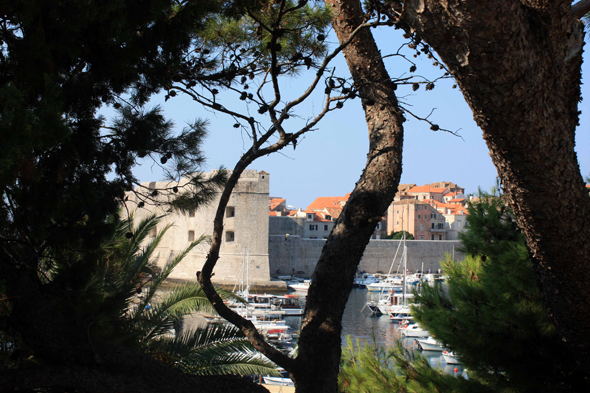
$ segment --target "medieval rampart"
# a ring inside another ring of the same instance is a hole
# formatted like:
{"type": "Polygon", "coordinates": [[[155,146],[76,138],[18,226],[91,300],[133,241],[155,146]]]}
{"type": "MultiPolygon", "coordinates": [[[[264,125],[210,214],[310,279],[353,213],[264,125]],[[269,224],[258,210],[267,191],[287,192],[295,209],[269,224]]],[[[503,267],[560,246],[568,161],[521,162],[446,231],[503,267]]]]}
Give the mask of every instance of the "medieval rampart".
{"type": "MultiPolygon", "coordinates": [[[[302,239],[298,236],[271,236],[269,240],[269,269],[272,277],[294,274],[310,278],[326,240],[314,239],[302,239]]],[[[460,241],[435,241],[413,240],[407,242],[407,261],[408,269],[414,271],[422,269],[436,272],[440,267],[440,262],[447,254],[459,261],[465,256],[456,250],[460,245],[460,241]]],[[[400,241],[396,240],[371,240],[364,253],[359,269],[371,273],[387,273],[389,270],[400,241]]],[[[395,271],[401,258],[398,253],[394,270],[395,271]]]]}

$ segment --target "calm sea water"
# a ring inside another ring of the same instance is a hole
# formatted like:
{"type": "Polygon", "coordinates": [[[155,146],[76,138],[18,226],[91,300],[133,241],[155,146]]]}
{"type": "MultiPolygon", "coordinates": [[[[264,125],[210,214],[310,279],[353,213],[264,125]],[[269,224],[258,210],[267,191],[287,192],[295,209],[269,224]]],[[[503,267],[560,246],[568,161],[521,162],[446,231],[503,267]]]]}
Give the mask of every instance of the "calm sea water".
{"type": "MultiPolygon", "coordinates": [[[[363,344],[371,341],[374,337],[375,341],[378,345],[389,346],[393,346],[400,337],[397,322],[393,322],[386,316],[374,317],[365,306],[366,302],[370,300],[375,300],[379,297],[379,292],[370,292],[365,289],[353,289],[348,300],[343,317],[343,322],[342,341],[344,346],[347,335],[352,337],[353,342],[357,339],[363,344]]],[[[440,352],[424,351],[421,354],[427,358],[431,366],[439,368],[450,374],[463,374],[463,367],[460,365],[446,365],[442,357],[440,352]]],[[[299,330],[301,317],[285,317],[286,322],[296,330],[299,330]]],[[[409,348],[417,348],[413,339],[404,339],[404,345],[409,348]]],[[[306,294],[295,292],[303,298],[306,294]]]]}

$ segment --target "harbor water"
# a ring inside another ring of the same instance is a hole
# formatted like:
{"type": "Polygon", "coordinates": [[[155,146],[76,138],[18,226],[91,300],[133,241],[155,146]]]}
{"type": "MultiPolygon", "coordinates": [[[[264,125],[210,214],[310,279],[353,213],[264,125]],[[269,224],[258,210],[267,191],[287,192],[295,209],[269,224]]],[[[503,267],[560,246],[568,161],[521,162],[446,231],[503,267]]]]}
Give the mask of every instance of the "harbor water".
{"type": "MultiPolygon", "coordinates": [[[[389,316],[384,315],[379,317],[371,316],[371,312],[364,305],[370,300],[377,300],[379,296],[379,292],[370,292],[365,289],[360,289],[356,288],[352,290],[343,315],[342,328],[342,342],[345,346],[347,336],[350,336],[354,342],[358,339],[362,345],[372,341],[374,339],[377,344],[381,346],[391,346],[395,345],[396,340],[400,339],[400,334],[398,330],[398,323],[390,320],[389,316]]],[[[462,365],[450,364],[446,364],[443,358],[441,352],[427,351],[422,351],[422,355],[427,359],[432,367],[439,368],[452,375],[461,375],[464,371],[462,365]]],[[[300,327],[301,317],[285,317],[285,321],[297,332],[300,327]]],[[[407,348],[419,350],[418,349],[414,339],[404,339],[403,343],[407,348]]],[[[307,293],[301,292],[292,292],[304,298],[307,293]]]]}

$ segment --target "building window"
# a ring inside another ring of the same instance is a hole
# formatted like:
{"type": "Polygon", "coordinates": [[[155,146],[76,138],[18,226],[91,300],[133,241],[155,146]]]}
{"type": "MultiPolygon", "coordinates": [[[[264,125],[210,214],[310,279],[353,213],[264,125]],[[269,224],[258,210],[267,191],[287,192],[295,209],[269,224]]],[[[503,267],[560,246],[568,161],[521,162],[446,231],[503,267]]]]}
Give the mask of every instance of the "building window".
{"type": "Polygon", "coordinates": [[[431,238],[431,240],[435,240],[435,237],[432,233],[431,238]]]}
{"type": "Polygon", "coordinates": [[[420,237],[420,240],[424,240],[424,236],[422,234],[420,237]]]}
{"type": "Polygon", "coordinates": [[[420,224],[420,230],[424,230],[424,224],[420,224]]]}
{"type": "Polygon", "coordinates": [[[313,220],[314,218],[314,214],[307,214],[307,219],[309,220],[313,220]]]}
{"type": "Polygon", "coordinates": [[[442,235],[439,235],[439,240],[442,240],[442,235]]]}
{"type": "Polygon", "coordinates": [[[324,226],[324,231],[327,231],[328,230],[328,226],[326,223],[324,226]]]}
{"type": "Polygon", "coordinates": [[[418,218],[419,219],[421,219],[421,215],[419,213],[418,218]]]}
{"type": "Polygon", "coordinates": [[[226,209],[226,218],[234,217],[235,215],[235,207],[231,206],[228,206],[226,209]]]}
{"type": "Polygon", "coordinates": [[[325,215],[325,219],[328,220],[332,220],[332,219],[331,215],[325,215]]]}
{"type": "Polygon", "coordinates": [[[431,223],[431,229],[434,229],[435,227],[435,223],[431,223]]]}
{"type": "Polygon", "coordinates": [[[234,233],[233,231],[226,231],[226,242],[233,242],[235,238],[234,233]]]}
{"type": "Polygon", "coordinates": [[[188,240],[189,242],[193,242],[195,239],[195,232],[193,230],[189,230],[188,233],[188,240]]]}
{"type": "Polygon", "coordinates": [[[312,224],[310,225],[309,226],[309,230],[311,231],[318,230],[318,225],[316,224],[312,224]]]}
{"type": "Polygon", "coordinates": [[[420,208],[420,205],[416,205],[416,210],[420,210],[421,206],[420,208]]]}

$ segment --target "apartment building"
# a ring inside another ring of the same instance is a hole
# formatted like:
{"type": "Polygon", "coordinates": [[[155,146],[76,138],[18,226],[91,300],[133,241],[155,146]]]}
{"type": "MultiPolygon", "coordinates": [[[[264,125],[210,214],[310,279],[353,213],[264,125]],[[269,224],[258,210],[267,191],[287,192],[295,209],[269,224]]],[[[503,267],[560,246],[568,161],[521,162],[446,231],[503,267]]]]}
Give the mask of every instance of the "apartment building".
{"type": "Polygon", "coordinates": [[[404,230],[412,233],[417,240],[453,240],[458,239],[459,233],[465,231],[466,221],[466,211],[464,207],[467,201],[463,188],[452,182],[438,182],[420,186],[413,184],[405,184],[399,189],[393,202],[388,209],[388,225],[387,230],[389,234],[404,230]]]}
{"type": "Polygon", "coordinates": [[[412,234],[416,240],[446,240],[446,232],[444,216],[434,207],[427,203],[414,199],[405,199],[407,200],[395,201],[388,207],[388,232],[393,233],[401,231],[406,231],[412,234]]]}

